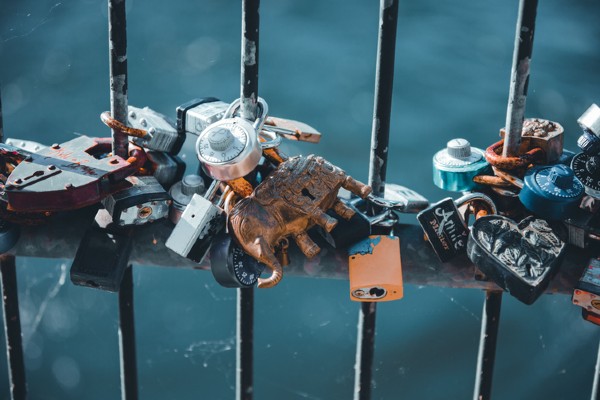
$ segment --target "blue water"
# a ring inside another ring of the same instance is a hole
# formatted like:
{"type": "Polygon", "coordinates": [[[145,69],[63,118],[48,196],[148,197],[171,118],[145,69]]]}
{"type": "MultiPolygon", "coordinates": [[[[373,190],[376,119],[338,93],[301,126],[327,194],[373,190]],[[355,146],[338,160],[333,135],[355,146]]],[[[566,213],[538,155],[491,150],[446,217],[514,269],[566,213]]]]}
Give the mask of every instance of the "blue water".
{"type": "MultiPolygon", "coordinates": [[[[461,135],[480,148],[493,142],[504,123],[518,1],[414,0],[400,2],[388,181],[406,185],[434,200],[448,196],[431,183],[431,156],[451,138],[461,135]]],[[[288,154],[317,152],[363,181],[367,180],[379,2],[263,0],[261,4],[260,93],[269,103],[271,114],[306,121],[325,133],[320,145],[287,145],[288,154]]],[[[105,0],[0,0],[0,81],[3,87],[6,135],[49,143],[70,140],[75,132],[101,136],[109,135],[97,116],[109,107],[107,17],[105,0]]],[[[136,267],[135,276],[138,363],[141,399],[230,399],[234,397],[235,292],[218,286],[209,273],[165,268],[136,267]]],[[[119,399],[117,296],[71,285],[68,278],[61,284],[61,270],[68,272],[69,261],[18,259],[19,287],[29,391],[32,399],[119,399]]],[[[348,399],[352,392],[358,306],[348,300],[348,282],[286,277],[276,289],[256,292],[255,399],[348,399]]],[[[228,101],[239,95],[240,31],[241,6],[238,1],[190,1],[128,0],[129,82],[130,105],[149,106],[173,117],[176,106],[196,97],[215,96],[228,101]]],[[[472,395],[483,293],[479,291],[407,286],[404,300],[379,305],[373,399],[466,399],[472,395]]],[[[598,328],[584,321],[568,296],[544,296],[532,306],[526,306],[506,295],[503,304],[493,391],[495,399],[588,399],[598,343],[598,328]]],[[[565,126],[567,147],[574,149],[579,130],[575,119],[593,102],[600,103],[600,3],[592,0],[572,2],[549,0],[540,2],[526,115],[556,120],[565,126]]],[[[8,398],[5,355],[0,353],[0,398],[8,398]]],[[[194,156],[186,157],[192,169],[197,168],[194,156]]]]}

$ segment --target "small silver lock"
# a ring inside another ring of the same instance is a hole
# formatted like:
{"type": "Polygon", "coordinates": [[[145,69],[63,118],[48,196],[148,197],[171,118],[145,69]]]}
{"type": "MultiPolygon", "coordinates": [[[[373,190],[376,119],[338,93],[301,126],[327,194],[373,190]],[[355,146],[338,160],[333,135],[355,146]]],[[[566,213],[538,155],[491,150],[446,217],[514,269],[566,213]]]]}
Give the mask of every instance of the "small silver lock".
{"type": "Polygon", "coordinates": [[[178,133],[174,123],[165,116],[153,110],[148,107],[140,108],[132,106],[128,106],[128,117],[129,125],[133,128],[146,131],[147,135],[142,138],[138,137],[132,137],[131,139],[135,144],[148,149],[173,154],[177,154],[180,150],[185,140],[185,134],[178,133]]]}
{"type": "Polygon", "coordinates": [[[268,114],[268,105],[264,99],[258,98],[259,115],[253,123],[243,118],[234,116],[240,105],[240,100],[238,99],[231,103],[222,120],[216,122],[207,127],[200,135],[196,144],[197,155],[205,172],[214,179],[224,181],[236,179],[244,176],[251,172],[258,164],[262,156],[262,149],[276,147],[281,140],[276,133],[264,131],[261,134],[270,139],[261,144],[259,138],[259,133],[262,129],[268,114]]]}
{"type": "Polygon", "coordinates": [[[222,119],[229,106],[229,104],[212,97],[196,99],[181,105],[177,109],[177,127],[179,131],[192,134],[196,136],[200,135],[208,126],[222,119]]]}
{"type": "Polygon", "coordinates": [[[198,175],[192,174],[190,175],[186,175],[183,179],[172,186],[169,192],[173,200],[169,214],[169,218],[174,224],[178,223],[184,210],[190,202],[194,194],[202,195],[206,190],[203,178],[198,175]]]}
{"type": "Polygon", "coordinates": [[[224,211],[212,202],[216,194],[219,187],[219,181],[214,181],[203,196],[194,194],[182,214],[180,219],[165,244],[167,248],[182,256],[190,259],[200,264],[209,250],[213,239],[224,227],[225,223],[225,218],[224,211]]]}

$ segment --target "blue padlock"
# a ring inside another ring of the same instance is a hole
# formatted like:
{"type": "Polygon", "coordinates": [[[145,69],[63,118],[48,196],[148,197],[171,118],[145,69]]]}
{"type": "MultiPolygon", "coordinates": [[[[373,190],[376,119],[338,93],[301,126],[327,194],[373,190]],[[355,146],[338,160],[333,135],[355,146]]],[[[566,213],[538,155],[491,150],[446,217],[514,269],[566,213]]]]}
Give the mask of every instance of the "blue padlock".
{"type": "Polygon", "coordinates": [[[559,164],[560,165],[536,167],[530,168],[525,175],[523,187],[520,192],[519,199],[528,210],[545,219],[554,220],[560,220],[566,218],[572,211],[578,207],[585,193],[584,186],[569,167],[559,164]]]}
{"type": "Polygon", "coordinates": [[[470,191],[475,189],[479,186],[472,181],[474,176],[490,172],[490,166],[484,156],[484,151],[475,147],[471,147],[469,142],[464,139],[452,139],[447,144],[446,148],[436,153],[433,158],[433,180],[435,185],[445,190],[459,192],[470,191]]]}

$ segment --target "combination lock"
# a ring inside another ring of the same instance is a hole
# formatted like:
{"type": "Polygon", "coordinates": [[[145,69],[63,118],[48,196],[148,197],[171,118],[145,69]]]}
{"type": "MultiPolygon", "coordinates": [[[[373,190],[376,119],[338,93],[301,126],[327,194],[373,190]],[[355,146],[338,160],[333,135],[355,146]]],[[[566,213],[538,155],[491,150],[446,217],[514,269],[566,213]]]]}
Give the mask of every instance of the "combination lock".
{"type": "Polygon", "coordinates": [[[528,210],[546,219],[560,220],[565,218],[577,208],[584,195],[584,186],[569,167],[560,164],[558,165],[530,168],[525,175],[523,188],[519,194],[519,199],[528,210]]]}
{"type": "Polygon", "coordinates": [[[226,111],[224,118],[208,126],[199,136],[196,145],[197,155],[205,172],[214,179],[224,181],[236,179],[244,176],[253,171],[258,164],[262,156],[262,148],[277,146],[279,137],[274,133],[264,131],[260,134],[268,135],[270,140],[262,144],[259,140],[259,132],[261,131],[268,114],[268,104],[260,97],[258,103],[260,113],[258,117],[253,123],[243,118],[234,116],[240,105],[240,99],[235,100],[226,111]]]}
{"type": "Polygon", "coordinates": [[[471,147],[469,142],[464,139],[452,139],[447,144],[446,148],[436,153],[433,158],[433,176],[434,184],[439,187],[446,190],[458,192],[470,191],[478,187],[473,181],[473,177],[486,172],[489,168],[489,164],[485,159],[483,150],[477,148],[471,147]]]}
{"type": "Polygon", "coordinates": [[[229,234],[220,233],[213,241],[210,251],[211,270],[216,281],[221,285],[225,287],[236,288],[243,288],[255,286],[265,266],[243,251],[241,247],[234,242],[229,234]]]}
{"type": "Polygon", "coordinates": [[[585,192],[590,196],[596,198],[600,198],[600,155],[590,155],[583,153],[579,153],[574,156],[571,162],[571,167],[575,175],[585,187],[585,192]]]}

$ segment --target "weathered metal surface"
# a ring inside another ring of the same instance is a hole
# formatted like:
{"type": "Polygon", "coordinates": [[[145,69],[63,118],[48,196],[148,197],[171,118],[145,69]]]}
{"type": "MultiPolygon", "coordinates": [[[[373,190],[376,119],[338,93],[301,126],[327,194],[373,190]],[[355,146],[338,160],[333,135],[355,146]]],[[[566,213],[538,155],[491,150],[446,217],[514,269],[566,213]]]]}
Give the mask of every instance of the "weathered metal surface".
{"type": "MultiPolygon", "coordinates": [[[[404,280],[406,284],[460,288],[489,289],[499,289],[494,283],[477,280],[477,270],[464,253],[449,262],[441,263],[428,242],[424,239],[422,229],[415,225],[398,224],[393,231],[400,238],[404,280]]],[[[62,216],[54,216],[49,224],[37,226],[23,226],[20,240],[12,252],[19,256],[24,256],[57,259],[73,259],[84,230],[94,216],[96,211],[92,209],[85,209],[62,216]]],[[[137,265],[182,268],[210,269],[209,261],[199,265],[168,250],[164,244],[174,226],[170,221],[163,220],[136,229],[131,262],[137,265]]],[[[316,234],[310,235],[323,250],[312,259],[307,259],[294,244],[290,245],[290,265],[284,268],[286,275],[313,278],[340,279],[349,279],[346,249],[334,249],[316,234]]],[[[592,243],[589,249],[577,249],[570,247],[557,275],[550,284],[545,293],[556,293],[571,294],[573,289],[589,259],[599,252],[597,243],[592,243]]]]}

